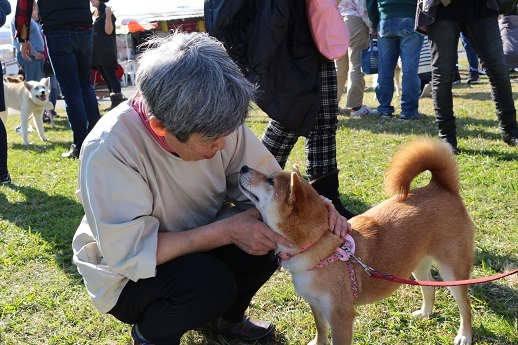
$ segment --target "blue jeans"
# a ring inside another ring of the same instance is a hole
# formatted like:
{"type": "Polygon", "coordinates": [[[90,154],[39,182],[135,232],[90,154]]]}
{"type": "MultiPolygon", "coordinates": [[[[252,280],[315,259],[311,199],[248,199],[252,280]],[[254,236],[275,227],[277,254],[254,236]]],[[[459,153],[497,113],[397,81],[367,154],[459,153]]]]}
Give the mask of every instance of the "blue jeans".
{"type": "Polygon", "coordinates": [[[83,142],[87,135],[100,118],[100,113],[96,97],[92,86],[90,82],[91,60],[93,47],[93,36],[91,30],[83,30],[72,28],[67,29],[62,29],[45,33],[47,41],[48,51],[52,66],[62,91],[66,106],[66,110],[73,133],[73,142],[79,150],[83,142]]]}
{"type": "Polygon", "coordinates": [[[394,113],[394,108],[391,104],[394,91],[394,71],[399,57],[401,57],[402,65],[402,82],[401,115],[415,115],[418,111],[418,104],[420,93],[420,80],[418,72],[420,53],[424,38],[422,35],[414,31],[414,18],[390,18],[381,20],[378,26],[378,50],[379,54],[378,79],[375,90],[379,104],[378,111],[394,113]]]}
{"type": "Polygon", "coordinates": [[[507,132],[516,128],[516,113],[508,70],[503,52],[502,42],[496,15],[471,21],[460,22],[438,19],[428,27],[428,31],[432,58],[432,92],[436,119],[439,129],[439,137],[444,138],[454,138],[456,134],[455,119],[453,110],[452,79],[457,57],[457,48],[460,32],[464,33],[485,66],[491,86],[491,95],[496,107],[496,112],[502,131],[507,132]]]}
{"type": "Polygon", "coordinates": [[[468,38],[461,31],[460,36],[460,38],[464,47],[469,66],[469,71],[472,72],[477,72],[478,74],[478,67],[479,63],[477,54],[476,53],[470,43],[468,38]]]}
{"type": "Polygon", "coordinates": [[[17,61],[23,70],[25,74],[25,79],[28,81],[40,81],[44,76],[43,67],[44,59],[35,59],[34,56],[31,56],[32,61],[28,61],[23,58],[19,52],[17,54],[17,61]]]}

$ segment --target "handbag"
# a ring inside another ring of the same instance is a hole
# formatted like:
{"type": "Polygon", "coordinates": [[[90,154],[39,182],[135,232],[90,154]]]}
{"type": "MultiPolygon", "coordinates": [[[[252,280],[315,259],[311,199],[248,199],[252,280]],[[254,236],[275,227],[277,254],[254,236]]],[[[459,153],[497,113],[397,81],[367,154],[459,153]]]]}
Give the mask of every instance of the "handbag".
{"type": "Polygon", "coordinates": [[[311,33],[315,44],[321,54],[331,60],[335,60],[347,54],[350,38],[349,31],[340,13],[336,0],[307,0],[306,4],[307,8],[307,14],[311,33]]]}
{"type": "Polygon", "coordinates": [[[362,73],[367,74],[378,74],[378,53],[377,40],[373,39],[371,35],[369,46],[367,49],[361,51],[361,69],[362,73]]]}

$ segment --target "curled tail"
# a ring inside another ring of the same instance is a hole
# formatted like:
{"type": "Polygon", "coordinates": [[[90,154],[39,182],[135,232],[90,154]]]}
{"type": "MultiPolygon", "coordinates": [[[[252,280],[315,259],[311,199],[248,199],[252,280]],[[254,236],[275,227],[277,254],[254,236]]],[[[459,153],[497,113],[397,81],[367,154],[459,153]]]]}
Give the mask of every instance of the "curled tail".
{"type": "Polygon", "coordinates": [[[409,192],[411,183],[414,178],[421,173],[427,170],[431,171],[432,177],[430,183],[439,185],[455,194],[459,194],[459,182],[457,164],[455,157],[452,152],[451,147],[441,141],[428,138],[422,138],[413,141],[407,144],[397,152],[392,159],[385,175],[385,191],[389,196],[396,195],[406,198],[409,192]]]}

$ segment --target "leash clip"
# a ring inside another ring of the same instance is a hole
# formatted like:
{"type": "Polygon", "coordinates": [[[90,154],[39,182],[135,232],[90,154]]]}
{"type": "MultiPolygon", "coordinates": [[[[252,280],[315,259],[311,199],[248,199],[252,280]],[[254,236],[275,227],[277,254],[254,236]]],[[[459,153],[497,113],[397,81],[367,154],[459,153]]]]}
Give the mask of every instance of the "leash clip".
{"type": "Polygon", "coordinates": [[[350,254],[350,258],[356,263],[362,266],[362,267],[366,273],[370,276],[372,276],[373,273],[377,272],[376,270],[364,263],[361,259],[353,255],[355,254],[350,254]]]}

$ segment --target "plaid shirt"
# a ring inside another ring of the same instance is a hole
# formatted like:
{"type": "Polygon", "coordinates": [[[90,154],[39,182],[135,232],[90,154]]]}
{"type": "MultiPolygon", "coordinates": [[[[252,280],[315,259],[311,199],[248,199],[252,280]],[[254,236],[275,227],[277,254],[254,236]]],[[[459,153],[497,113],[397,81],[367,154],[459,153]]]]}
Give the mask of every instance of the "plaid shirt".
{"type": "Polygon", "coordinates": [[[27,28],[27,35],[26,39],[29,40],[29,35],[30,21],[32,16],[32,12],[34,0],[17,0],[17,4],[15,16],[15,27],[16,29],[15,34],[15,38],[19,38],[21,30],[24,26],[27,28]]]}

